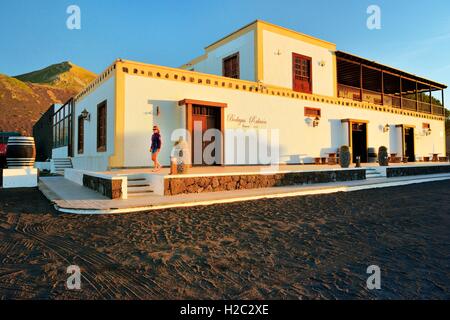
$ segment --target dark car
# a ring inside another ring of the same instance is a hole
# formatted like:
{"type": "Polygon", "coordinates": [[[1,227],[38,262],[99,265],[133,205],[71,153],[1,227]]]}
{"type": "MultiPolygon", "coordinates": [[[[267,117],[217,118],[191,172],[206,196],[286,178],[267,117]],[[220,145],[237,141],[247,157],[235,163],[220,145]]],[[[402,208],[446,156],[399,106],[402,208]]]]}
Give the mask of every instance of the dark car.
{"type": "Polygon", "coordinates": [[[6,166],[6,156],[7,148],[8,138],[12,136],[20,136],[20,134],[16,132],[0,132],[0,168],[5,168],[6,166]]]}

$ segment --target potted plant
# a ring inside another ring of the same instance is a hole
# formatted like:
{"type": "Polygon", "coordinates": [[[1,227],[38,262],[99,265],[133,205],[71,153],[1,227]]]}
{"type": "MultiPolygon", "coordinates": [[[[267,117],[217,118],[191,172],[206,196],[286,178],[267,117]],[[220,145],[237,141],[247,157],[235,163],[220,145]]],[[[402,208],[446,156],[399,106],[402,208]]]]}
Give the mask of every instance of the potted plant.
{"type": "Polygon", "coordinates": [[[348,168],[350,165],[351,159],[351,155],[350,150],[348,146],[345,145],[340,147],[340,152],[339,163],[342,168],[348,168]]]}
{"type": "Polygon", "coordinates": [[[389,164],[389,160],[387,148],[384,146],[380,146],[378,152],[378,162],[380,166],[388,166],[389,164]]]}

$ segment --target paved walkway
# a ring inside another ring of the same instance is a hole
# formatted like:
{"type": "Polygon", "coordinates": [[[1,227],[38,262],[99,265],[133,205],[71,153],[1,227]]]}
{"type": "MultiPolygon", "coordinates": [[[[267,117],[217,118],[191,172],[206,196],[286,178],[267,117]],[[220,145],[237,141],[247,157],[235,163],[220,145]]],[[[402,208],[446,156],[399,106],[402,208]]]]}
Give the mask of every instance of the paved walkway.
{"type": "Polygon", "coordinates": [[[253,200],[265,198],[272,198],[353,191],[366,189],[379,188],[450,179],[450,174],[437,174],[435,175],[428,175],[392,178],[376,178],[356,181],[328,183],[309,185],[278,187],[258,189],[239,190],[170,196],[151,195],[143,197],[130,198],[126,200],[111,200],[89,189],[80,186],[61,177],[49,177],[40,179],[39,188],[49,200],[55,204],[55,208],[61,212],[83,214],[103,214],[135,212],[177,207],[183,207],[253,200]]]}

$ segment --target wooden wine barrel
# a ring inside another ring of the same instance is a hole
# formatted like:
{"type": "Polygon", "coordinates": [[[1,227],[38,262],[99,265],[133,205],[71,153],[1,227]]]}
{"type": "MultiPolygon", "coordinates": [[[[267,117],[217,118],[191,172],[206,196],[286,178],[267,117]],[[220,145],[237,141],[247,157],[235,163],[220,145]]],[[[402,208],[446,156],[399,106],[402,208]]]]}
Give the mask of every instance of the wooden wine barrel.
{"type": "Polygon", "coordinates": [[[32,137],[9,137],[8,140],[6,156],[7,166],[8,168],[12,168],[33,167],[35,162],[36,152],[34,138],[32,137]]]}

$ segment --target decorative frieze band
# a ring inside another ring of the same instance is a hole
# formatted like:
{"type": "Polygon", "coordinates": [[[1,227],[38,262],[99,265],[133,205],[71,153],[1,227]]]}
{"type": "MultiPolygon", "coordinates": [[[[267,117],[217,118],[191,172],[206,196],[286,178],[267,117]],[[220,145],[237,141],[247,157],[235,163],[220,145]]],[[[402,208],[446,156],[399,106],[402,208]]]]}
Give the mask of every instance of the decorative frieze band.
{"type": "Polygon", "coordinates": [[[361,108],[371,110],[435,120],[445,120],[444,116],[423,113],[365,102],[354,101],[349,99],[312,94],[300,93],[287,88],[278,87],[257,82],[228,78],[220,76],[179,69],[122,60],[119,60],[106,70],[75,98],[80,99],[91,91],[102,82],[109,78],[119,62],[121,66],[117,68],[117,72],[123,72],[127,74],[165,80],[169,80],[195,84],[229,89],[289,98],[337,105],[340,106],[361,108]]]}

